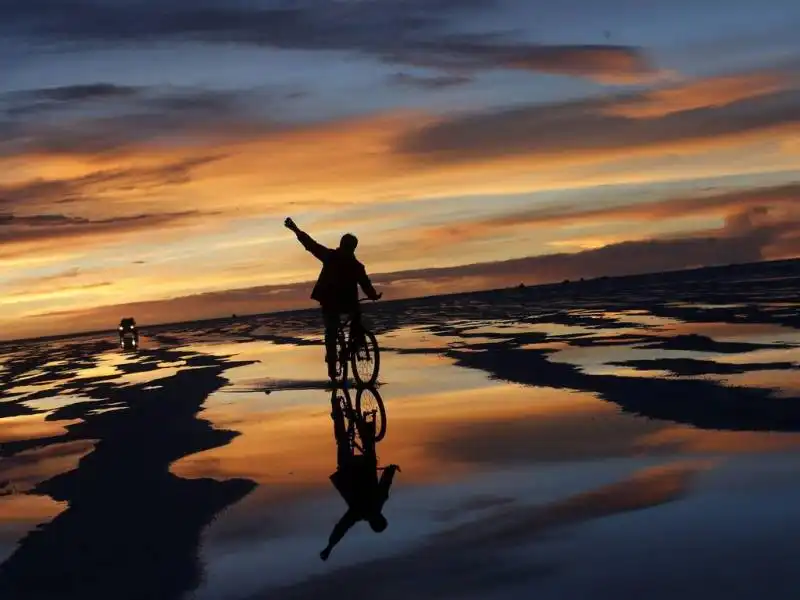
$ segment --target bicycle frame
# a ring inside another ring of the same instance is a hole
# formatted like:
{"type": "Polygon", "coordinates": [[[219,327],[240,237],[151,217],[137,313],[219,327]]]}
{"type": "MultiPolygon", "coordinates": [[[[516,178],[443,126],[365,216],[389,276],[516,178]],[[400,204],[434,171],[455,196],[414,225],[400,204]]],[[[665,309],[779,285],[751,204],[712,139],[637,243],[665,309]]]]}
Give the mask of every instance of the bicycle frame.
{"type": "Polygon", "coordinates": [[[357,325],[351,314],[346,314],[340,321],[337,331],[338,349],[339,353],[338,358],[342,372],[342,377],[345,381],[347,377],[347,369],[352,356],[356,348],[357,340],[354,336],[354,330],[358,327],[364,327],[359,322],[357,325]]]}
{"type": "Polygon", "coordinates": [[[352,367],[354,376],[358,385],[373,384],[376,380],[379,372],[380,358],[378,342],[375,336],[367,327],[362,320],[360,311],[340,314],[336,334],[336,370],[335,377],[345,383],[349,378],[348,368],[352,367]],[[368,365],[369,370],[366,376],[362,369],[362,365],[368,365]]]}

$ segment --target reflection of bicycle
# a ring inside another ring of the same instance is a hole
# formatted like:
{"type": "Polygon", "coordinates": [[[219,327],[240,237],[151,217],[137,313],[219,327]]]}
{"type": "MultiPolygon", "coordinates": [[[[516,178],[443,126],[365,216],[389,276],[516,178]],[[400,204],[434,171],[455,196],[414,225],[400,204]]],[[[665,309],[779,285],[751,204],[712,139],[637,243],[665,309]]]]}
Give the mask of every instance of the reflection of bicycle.
{"type": "Polygon", "coordinates": [[[352,402],[349,391],[345,387],[332,390],[337,396],[337,401],[343,412],[345,423],[345,428],[351,448],[358,450],[363,455],[374,451],[374,445],[385,437],[387,426],[386,410],[382,399],[375,387],[366,387],[358,389],[354,403],[352,402]]]}
{"type": "Polygon", "coordinates": [[[358,390],[354,406],[346,384],[331,391],[332,416],[337,450],[337,470],[329,478],[349,507],[335,525],[329,537],[327,546],[319,553],[322,560],[327,560],[333,548],[358,521],[366,521],[374,532],[380,533],[386,529],[388,522],[383,513],[383,507],[388,498],[395,473],[401,470],[395,463],[382,467],[377,452],[377,444],[386,434],[386,414],[383,402],[375,387],[363,387],[358,390]]]}
{"type": "Polygon", "coordinates": [[[345,382],[348,376],[348,364],[352,369],[353,375],[357,383],[364,386],[371,386],[377,379],[380,366],[380,352],[376,336],[365,327],[361,319],[354,320],[352,315],[346,315],[340,321],[337,332],[337,378],[345,382]]]}

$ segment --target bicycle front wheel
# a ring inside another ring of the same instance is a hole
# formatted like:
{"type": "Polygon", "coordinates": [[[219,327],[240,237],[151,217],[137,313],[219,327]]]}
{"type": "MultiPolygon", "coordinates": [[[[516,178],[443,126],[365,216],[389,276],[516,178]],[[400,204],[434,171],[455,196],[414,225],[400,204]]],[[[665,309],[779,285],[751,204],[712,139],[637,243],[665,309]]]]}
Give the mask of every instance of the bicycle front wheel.
{"type": "Polygon", "coordinates": [[[356,397],[355,405],[356,413],[363,422],[370,414],[374,414],[375,434],[374,442],[379,442],[385,437],[387,426],[387,419],[385,405],[378,391],[373,387],[365,387],[358,390],[356,397]]]}
{"type": "Polygon", "coordinates": [[[354,345],[351,357],[353,375],[359,385],[368,386],[374,384],[378,377],[380,365],[380,352],[376,336],[370,331],[364,330],[360,338],[354,345]]]}

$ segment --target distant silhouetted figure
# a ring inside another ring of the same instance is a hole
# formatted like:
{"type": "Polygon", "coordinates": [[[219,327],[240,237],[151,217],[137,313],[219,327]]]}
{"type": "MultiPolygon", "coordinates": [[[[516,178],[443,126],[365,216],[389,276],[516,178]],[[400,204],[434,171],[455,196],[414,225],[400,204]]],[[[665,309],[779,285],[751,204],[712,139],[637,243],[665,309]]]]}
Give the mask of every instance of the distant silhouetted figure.
{"type": "MultiPolygon", "coordinates": [[[[374,435],[367,440],[362,439],[362,443],[366,446],[364,454],[354,454],[346,429],[344,415],[334,390],[331,397],[334,430],[337,446],[337,470],[329,478],[348,505],[348,509],[333,529],[326,548],[320,553],[321,560],[327,560],[333,548],[356,523],[361,520],[367,521],[374,532],[383,532],[389,524],[381,511],[388,497],[395,473],[400,470],[398,465],[390,465],[383,469],[379,480],[377,458],[375,451],[374,435]]],[[[374,422],[369,422],[364,424],[374,427],[374,422]]]]}
{"type": "Polygon", "coordinates": [[[122,344],[127,334],[131,334],[134,340],[136,346],[138,346],[139,340],[139,335],[135,320],[132,316],[127,318],[122,318],[120,322],[118,330],[119,332],[120,344],[122,344]]]}
{"type": "Polygon", "coordinates": [[[319,302],[322,309],[325,331],[326,361],[328,365],[328,374],[331,379],[336,379],[336,336],[340,321],[340,315],[344,313],[352,315],[354,326],[360,324],[360,314],[358,298],[358,287],[361,287],[369,299],[376,300],[382,297],[374,288],[367,274],[364,265],[354,256],[358,241],[354,234],[343,234],[338,248],[330,249],[318,243],[306,233],[299,229],[291,218],[287,218],[284,223],[287,228],[293,231],[305,249],[322,262],[322,269],[310,297],[319,302]]]}

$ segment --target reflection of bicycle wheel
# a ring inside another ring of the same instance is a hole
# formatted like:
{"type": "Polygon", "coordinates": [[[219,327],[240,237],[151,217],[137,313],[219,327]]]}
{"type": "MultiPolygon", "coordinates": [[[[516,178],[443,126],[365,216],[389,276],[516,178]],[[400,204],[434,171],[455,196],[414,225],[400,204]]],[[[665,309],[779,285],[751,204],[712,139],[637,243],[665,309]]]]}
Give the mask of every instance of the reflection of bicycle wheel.
{"type": "Polygon", "coordinates": [[[375,442],[381,441],[385,437],[387,426],[387,417],[384,403],[378,391],[373,387],[365,387],[358,390],[356,397],[356,401],[355,410],[361,419],[366,419],[368,415],[374,414],[375,424],[375,442]]]}
{"type": "Polygon", "coordinates": [[[351,431],[351,418],[353,415],[353,405],[348,390],[345,388],[336,388],[331,393],[335,395],[339,407],[342,412],[342,416],[344,421],[344,425],[345,431],[351,431]]]}
{"type": "Polygon", "coordinates": [[[351,360],[353,371],[353,375],[359,384],[367,386],[374,384],[378,376],[380,365],[380,352],[377,340],[374,334],[371,331],[363,330],[363,337],[356,346],[351,356],[351,360]]]}

